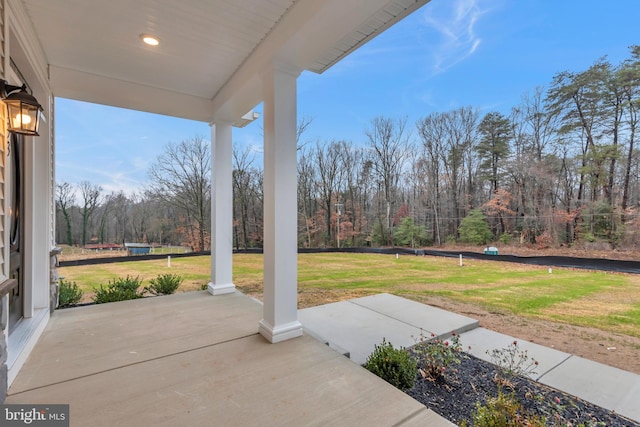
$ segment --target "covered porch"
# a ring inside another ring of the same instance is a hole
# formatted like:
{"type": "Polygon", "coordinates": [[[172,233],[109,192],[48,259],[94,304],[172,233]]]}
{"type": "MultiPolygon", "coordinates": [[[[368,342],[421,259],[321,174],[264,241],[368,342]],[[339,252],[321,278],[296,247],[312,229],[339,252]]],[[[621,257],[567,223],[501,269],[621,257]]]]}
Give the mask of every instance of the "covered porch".
{"type": "MultiPolygon", "coordinates": [[[[249,333],[259,333],[271,344],[302,336],[303,330],[297,315],[297,134],[297,77],[304,71],[322,73],[368,41],[426,4],[429,0],[246,0],[230,2],[223,0],[187,0],[173,2],[114,0],[107,2],[95,0],[0,0],[0,13],[3,35],[0,45],[0,73],[10,84],[24,84],[42,105],[42,124],[39,135],[26,137],[24,174],[23,239],[19,258],[11,255],[8,232],[0,232],[0,281],[12,280],[12,270],[21,269],[19,292],[1,299],[0,320],[7,316],[16,321],[0,322],[0,400],[16,379],[47,324],[57,300],[55,221],[55,96],[205,122],[211,125],[212,178],[210,294],[223,299],[214,305],[230,300],[224,295],[236,293],[232,275],[232,154],[233,130],[261,117],[264,131],[264,305],[259,308],[249,333]],[[261,105],[261,115],[252,110],[261,105]]],[[[10,230],[9,199],[4,191],[0,230],[10,230]]],[[[187,314],[189,325],[199,319],[206,330],[217,328],[210,318],[187,314]]],[[[111,360],[110,348],[97,345],[96,359],[104,362],[111,360]]],[[[3,168],[0,190],[15,183],[7,167],[3,168]]],[[[1,133],[3,160],[6,165],[8,135],[1,133]]],[[[202,345],[215,346],[240,338],[236,335],[202,345]]],[[[70,384],[81,379],[71,375],[54,381],[70,384]]],[[[71,340],[65,346],[87,346],[87,340],[71,340]]],[[[50,375],[41,370],[37,376],[57,375],[58,368],[49,364],[50,375]]],[[[167,328],[172,317],[159,319],[167,328]]],[[[221,331],[234,326],[219,324],[221,331]]],[[[152,343],[162,349],[162,339],[152,343]]]]}
{"type": "Polygon", "coordinates": [[[204,291],[181,294],[56,311],[26,364],[10,388],[6,403],[45,404],[61,403],[70,404],[70,425],[114,426],[174,425],[399,425],[451,425],[432,411],[319,341],[307,335],[272,346],[256,332],[256,323],[262,316],[261,303],[237,292],[213,298],[204,291]]]}

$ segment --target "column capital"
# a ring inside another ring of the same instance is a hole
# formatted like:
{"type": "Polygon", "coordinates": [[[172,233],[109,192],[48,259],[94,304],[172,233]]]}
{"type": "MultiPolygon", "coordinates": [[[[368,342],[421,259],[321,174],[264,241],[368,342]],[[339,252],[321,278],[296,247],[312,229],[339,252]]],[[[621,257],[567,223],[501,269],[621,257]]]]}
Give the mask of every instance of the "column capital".
{"type": "Polygon", "coordinates": [[[226,118],[214,117],[209,123],[209,127],[213,127],[217,125],[223,126],[225,125],[232,126],[234,122],[233,120],[226,118]]]}

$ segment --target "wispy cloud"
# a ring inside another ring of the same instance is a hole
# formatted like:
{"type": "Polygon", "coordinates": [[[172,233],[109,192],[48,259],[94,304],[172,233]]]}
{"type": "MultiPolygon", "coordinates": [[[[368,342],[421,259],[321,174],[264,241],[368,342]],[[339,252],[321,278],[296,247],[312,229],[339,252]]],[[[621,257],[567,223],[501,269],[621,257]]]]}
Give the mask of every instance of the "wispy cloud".
{"type": "Polygon", "coordinates": [[[488,11],[480,5],[481,0],[448,0],[444,1],[433,1],[424,9],[423,22],[427,27],[435,32],[435,40],[429,40],[427,44],[433,56],[433,75],[443,72],[469,57],[476,52],[482,41],[476,31],[476,25],[482,16],[488,11]]]}

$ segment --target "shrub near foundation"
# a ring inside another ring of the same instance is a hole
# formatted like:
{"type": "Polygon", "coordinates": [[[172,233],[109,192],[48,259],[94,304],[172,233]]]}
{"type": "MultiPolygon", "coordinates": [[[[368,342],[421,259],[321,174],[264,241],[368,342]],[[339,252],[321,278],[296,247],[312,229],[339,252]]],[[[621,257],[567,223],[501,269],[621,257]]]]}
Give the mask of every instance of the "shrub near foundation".
{"type": "Polygon", "coordinates": [[[376,345],[373,353],[366,360],[364,367],[368,370],[401,390],[406,390],[413,387],[417,372],[417,365],[415,360],[406,350],[394,348],[392,344],[384,339],[381,345],[376,345]]]}
{"type": "Polygon", "coordinates": [[[120,277],[111,281],[111,279],[106,287],[102,285],[94,289],[95,293],[93,300],[96,304],[121,301],[142,298],[144,290],[143,292],[137,292],[142,282],[139,276],[133,277],[128,275],[124,278],[120,277]]]}
{"type": "Polygon", "coordinates": [[[59,285],[59,291],[58,308],[63,308],[72,306],[77,304],[82,300],[83,293],[75,282],[67,282],[60,278],[59,285]]]}
{"type": "Polygon", "coordinates": [[[161,274],[155,278],[150,280],[150,286],[145,287],[145,291],[157,296],[158,295],[169,295],[175,293],[175,292],[183,281],[184,279],[180,275],[174,274],[161,274]]]}

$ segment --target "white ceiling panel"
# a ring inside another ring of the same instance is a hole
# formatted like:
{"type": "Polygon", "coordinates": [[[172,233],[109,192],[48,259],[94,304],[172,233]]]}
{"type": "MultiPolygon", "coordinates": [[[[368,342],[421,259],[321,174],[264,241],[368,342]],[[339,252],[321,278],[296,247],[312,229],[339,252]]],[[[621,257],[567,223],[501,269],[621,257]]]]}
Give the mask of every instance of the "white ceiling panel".
{"type": "Polygon", "coordinates": [[[347,54],[428,1],[420,0],[8,0],[14,3],[19,3],[30,19],[49,66],[54,95],[202,120],[208,120],[234,97],[232,114],[235,118],[243,108],[252,109],[261,99],[260,94],[238,99],[239,87],[255,92],[257,78],[271,60],[285,60],[295,69],[322,72],[347,54]],[[144,33],[158,37],[160,45],[152,48],[142,43],[139,36],[144,33]],[[127,88],[127,94],[118,94],[118,86],[127,88]],[[176,99],[182,100],[173,107],[168,105],[176,99]]]}

